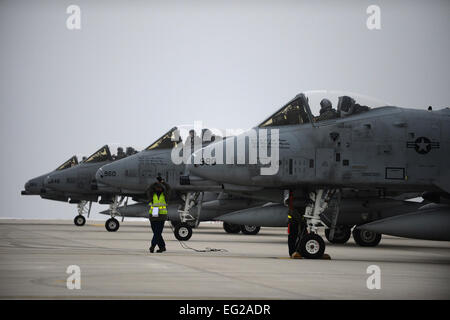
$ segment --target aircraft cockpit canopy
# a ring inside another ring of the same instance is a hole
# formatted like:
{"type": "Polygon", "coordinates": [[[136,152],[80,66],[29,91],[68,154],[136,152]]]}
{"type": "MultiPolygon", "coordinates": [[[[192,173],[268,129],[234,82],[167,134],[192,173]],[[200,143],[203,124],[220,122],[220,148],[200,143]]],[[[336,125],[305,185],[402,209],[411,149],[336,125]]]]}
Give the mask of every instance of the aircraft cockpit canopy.
{"type": "Polygon", "coordinates": [[[373,108],[390,105],[377,99],[358,94],[340,91],[322,90],[308,91],[298,95],[296,97],[270,117],[261,123],[258,127],[267,127],[304,124],[312,122],[314,123],[327,120],[347,117],[366,112],[373,108]]]}
{"type": "Polygon", "coordinates": [[[270,117],[264,121],[259,125],[260,128],[267,127],[279,126],[288,125],[296,125],[308,123],[310,122],[310,118],[308,113],[308,109],[307,102],[304,95],[301,94],[287,104],[270,117]]]}
{"type": "Polygon", "coordinates": [[[175,148],[178,143],[182,142],[179,132],[178,127],[174,127],[144,150],[151,150],[168,149],[175,148]]]}
{"type": "Polygon", "coordinates": [[[78,164],[78,160],[76,156],[74,156],[72,157],[57,168],[55,171],[60,171],[77,165],[78,164]]]}
{"type": "Polygon", "coordinates": [[[313,115],[313,122],[317,122],[339,118],[343,118],[366,112],[374,108],[384,106],[388,106],[389,104],[378,99],[355,93],[335,90],[315,90],[306,92],[303,94],[307,97],[308,105],[313,115]]]}
{"type": "Polygon", "coordinates": [[[108,161],[112,160],[111,154],[108,146],[106,145],[105,145],[86,159],[84,162],[85,163],[96,163],[101,162],[108,161]]]}

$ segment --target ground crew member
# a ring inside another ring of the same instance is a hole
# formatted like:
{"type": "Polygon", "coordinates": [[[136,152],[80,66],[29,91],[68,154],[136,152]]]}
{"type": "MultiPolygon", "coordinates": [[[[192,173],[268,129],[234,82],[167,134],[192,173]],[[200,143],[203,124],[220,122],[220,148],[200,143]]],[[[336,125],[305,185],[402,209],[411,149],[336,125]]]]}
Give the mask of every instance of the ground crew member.
{"type": "Polygon", "coordinates": [[[149,217],[153,234],[153,236],[149,250],[152,254],[154,252],[156,245],[160,248],[156,251],[159,253],[166,251],[166,247],[162,234],[165,222],[167,219],[167,201],[169,198],[170,188],[168,184],[159,176],[157,178],[158,181],[152,184],[147,191],[147,195],[150,200],[149,207],[149,217]]]}
{"type": "Polygon", "coordinates": [[[288,227],[289,232],[288,237],[289,257],[296,258],[300,257],[297,251],[298,245],[302,235],[306,233],[306,222],[302,214],[299,209],[294,209],[289,212],[288,219],[289,222],[288,227]]]}
{"type": "Polygon", "coordinates": [[[302,235],[307,231],[306,222],[301,211],[293,207],[293,193],[291,190],[289,193],[289,198],[288,229],[288,242],[289,256],[292,258],[300,258],[301,256],[297,251],[298,245],[302,235]]]}
{"type": "Polygon", "coordinates": [[[336,110],[332,108],[332,104],[330,100],[325,98],[320,102],[321,107],[320,111],[320,115],[316,118],[316,121],[320,121],[334,119],[338,117],[337,111],[336,110]]]}

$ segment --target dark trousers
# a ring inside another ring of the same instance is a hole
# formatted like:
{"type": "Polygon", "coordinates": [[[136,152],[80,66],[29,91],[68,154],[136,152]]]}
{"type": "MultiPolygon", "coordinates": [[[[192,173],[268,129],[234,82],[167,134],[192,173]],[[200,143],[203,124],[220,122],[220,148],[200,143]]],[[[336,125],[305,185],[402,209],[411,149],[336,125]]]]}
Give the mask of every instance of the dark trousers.
{"type": "Polygon", "coordinates": [[[296,251],[297,247],[297,243],[299,232],[299,226],[298,222],[294,221],[295,220],[290,219],[288,229],[289,227],[288,242],[289,256],[290,256],[296,251]]]}
{"type": "Polygon", "coordinates": [[[151,242],[152,246],[154,246],[158,245],[160,249],[161,248],[165,248],[165,244],[164,240],[162,236],[163,229],[164,227],[165,221],[151,221],[151,226],[153,233],[153,237],[151,242]]]}
{"type": "Polygon", "coordinates": [[[298,249],[299,243],[302,238],[307,232],[307,226],[306,222],[303,218],[299,221],[297,221],[293,219],[289,219],[289,223],[288,227],[289,227],[288,241],[289,255],[291,256],[298,249]]]}

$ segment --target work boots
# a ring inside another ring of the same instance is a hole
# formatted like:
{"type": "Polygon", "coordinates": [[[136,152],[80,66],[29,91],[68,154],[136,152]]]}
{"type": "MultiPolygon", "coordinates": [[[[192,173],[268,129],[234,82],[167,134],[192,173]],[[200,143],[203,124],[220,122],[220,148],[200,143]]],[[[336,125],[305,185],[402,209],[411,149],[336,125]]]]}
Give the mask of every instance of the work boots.
{"type": "Polygon", "coordinates": [[[163,247],[160,247],[157,251],[157,253],[161,253],[167,250],[166,249],[163,245],[163,247]]]}
{"type": "Polygon", "coordinates": [[[149,249],[150,253],[154,253],[155,247],[156,246],[152,245],[151,246],[149,249]]]}

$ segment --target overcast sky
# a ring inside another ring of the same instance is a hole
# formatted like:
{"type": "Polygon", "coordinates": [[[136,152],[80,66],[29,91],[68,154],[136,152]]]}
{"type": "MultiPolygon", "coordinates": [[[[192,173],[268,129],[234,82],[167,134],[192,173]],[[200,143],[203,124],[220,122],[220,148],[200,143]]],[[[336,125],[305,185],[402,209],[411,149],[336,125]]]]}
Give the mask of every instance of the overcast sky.
{"type": "MultiPolygon", "coordinates": [[[[336,89],[362,93],[400,106],[422,108],[432,105],[436,107],[449,106],[450,1],[202,1],[191,0],[177,1],[1,1],[0,6],[0,40],[1,172],[0,217],[73,219],[76,206],[32,197],[19,196],[24,184],[29,179],[52,170],[73,155],[88,155],[104,144],[115,143],[142,149],[174,125],[202,120],[206,126],[221,128],[249,128],[265,118],[299,92],[314,89],[336,89]],[[66,7],[76,3],[81,9],[81,30],[68,30],[66,26],[66,7]],[[368,30],[366,9],[373,3],[381,8],[381,30],[368,30]]],[[[107,208],[98,204],[93,207],[94,212],[107,208]]]]}

